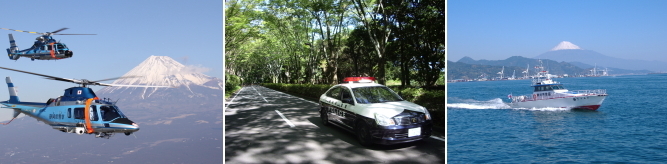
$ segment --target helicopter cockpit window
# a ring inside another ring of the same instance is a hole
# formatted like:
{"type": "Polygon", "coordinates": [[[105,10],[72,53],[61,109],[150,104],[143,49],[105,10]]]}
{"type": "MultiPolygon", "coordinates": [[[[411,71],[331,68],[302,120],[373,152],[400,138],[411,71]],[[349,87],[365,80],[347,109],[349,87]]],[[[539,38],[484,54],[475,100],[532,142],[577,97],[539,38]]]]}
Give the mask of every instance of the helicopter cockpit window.
{"type": "Polygon", "coordinates": [[[101,106],[100,109],[103,121],[110,121],[115,119],[118,118],[124,117],[124,116],[118,109],[113,106],[101,106]]]}
{"type": "Polygon", "coordinates": [[[56,44],[56,49],[60,49],[58,50],[63,49],[66,47],[62,44],[56,44]]]}
{"type": "MultiPolygon", "coordinates": [[[[84,119],[85,117],[84,112],[84,108],[74,108],[74,115],[75,119],[84,119]]],[[[91,121],[97,121],[99,118],[97,114],[97,110],[95,105],[91,105],[90,110],[91,121]]]]}
{"type": "Polygon", "coordinates": [[[48,50],[52,50],[52,47],[54,47],[50,45],[46,45],[47,49],[48,50]]]}

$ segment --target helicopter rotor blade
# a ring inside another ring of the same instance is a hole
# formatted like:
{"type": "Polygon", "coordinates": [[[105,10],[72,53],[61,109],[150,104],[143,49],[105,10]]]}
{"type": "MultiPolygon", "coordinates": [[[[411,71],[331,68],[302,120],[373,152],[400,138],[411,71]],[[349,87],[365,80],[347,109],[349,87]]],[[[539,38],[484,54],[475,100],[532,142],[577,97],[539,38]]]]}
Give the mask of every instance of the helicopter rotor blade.
{"type": "Polygon", "coordinates": [[[13,31],[22,32],[30,33],[37,34],[42,34],[39,32],[35,32],[27,31],[19,30],[4,28],[0,28],[0,29],[13,31]]]}
{"type": "Polygon", "coordinates": [[[0,69],[4,69],[18,72],[30,74],[39,76],[46,77],[46,79],[56,80],[58,81],[71,82],[76,83],[78,84],[82,82],[79,80],[63,78],[52,76],[46,75],[30,72],[19,70],[9,68],[1,67],[0,68],[0,69]]]}
{"type": "Polygon", "coordinates": [[[122,87],[145,87],[149,88],[147,87],[154,88],[176,88],[173,86],[157,86],[141,85],[130,85],[114,84],[108,84],[102,83],[98,83],[95,85],[105,86],[122,87]]]}
{"type": "Polygon", "coordinates": [[[163,87],[167,87],[174,88],[174,86],[158,86],[140,85],[128,85],[118,84],[114,84],[98,83],[101,81],[113,80],[118,79],[133,78],[144,77],[142,76],[135,76],[131,75],[133,76],[125,76],[121,77],[104,79],[95,81],[91,81],[91,83],[95,83],[92,85],[109,86],[127,87],[156,87],[158,88],[163,87]]]}
{"type": "Polygon", "coordinates": [[[96,82],[105,81],[112,80],[121,79],[128,78],[132,78],[143,77],[141,76],[123,76],[121,77],[111,78],[99,80],[93,81],[90,82],[96,82]]]}
{"type": "Polygon", "coordinates": [[[54,34],[67,29],[69,28],[62,28],[55,31],[51,32],[50,33],[54,34]]]}
{"type": "Polygon", "coordinates": [[[109,86],[131,87],[169,87],[174,88],[174,86],[159,86],[139,85],[131,85],[113,84],[99,83],[99,81],[103,81],[110,80],[125,78],[132,78],[141,77],[139,76],[128,76],[113,78],[104,79],[95,81],[90,81],[83,79],[84,80],[79,80],[64,78],[40,74],[31,72],[13,69],[10,68],[0,67],[0,69],[3,69],[13,71],[30,74],[44,77],[47,79],[55,80],[59,81],[70,82],[83,85],[85,87],[88,85],[109,86]]]}
{"type": "Polygon", "coordinates": [[[51,34],[54,35],[98,35],[96,34],[51,34]]]}
{"type": "Polygon", "coordinates": [[[13,31],[22,32],[30,33],[34,34],[43,35],[75,35],[97,35],[95,34],[58,34],[56,33],[69,29],[67,28],[63,28],[56,30],[52,32],[48,32],[44,33],[40,32],[33,32],[29,31],[19,30],[4,28],[0,28],[0,29],[13,31]]]}

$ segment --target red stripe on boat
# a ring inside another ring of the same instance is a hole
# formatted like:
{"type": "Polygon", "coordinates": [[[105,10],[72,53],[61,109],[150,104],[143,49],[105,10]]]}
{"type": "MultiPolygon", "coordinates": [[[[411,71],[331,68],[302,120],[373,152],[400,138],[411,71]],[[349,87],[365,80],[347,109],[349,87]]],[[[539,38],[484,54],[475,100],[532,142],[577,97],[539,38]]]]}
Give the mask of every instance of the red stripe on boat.
{"type": "Polygon", "coordinates": [[[579,106],[572,108],[575,109],[585,109],[592,110],[596,110],[601,106],[599,105],[588,105],[586,106],[579,106]]]}

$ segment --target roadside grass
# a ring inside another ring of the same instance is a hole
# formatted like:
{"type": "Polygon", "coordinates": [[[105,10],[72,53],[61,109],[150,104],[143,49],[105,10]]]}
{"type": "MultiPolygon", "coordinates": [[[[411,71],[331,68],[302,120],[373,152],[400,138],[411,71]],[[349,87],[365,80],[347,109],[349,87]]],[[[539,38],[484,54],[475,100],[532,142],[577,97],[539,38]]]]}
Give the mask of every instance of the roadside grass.
{"type": "Polygon", "coordinates": [[[243,87],[237,86],[233,87],[235,88],[227,89],[226,87],[225,94],[225,99],[229,98],[229,97],[242,88],[243,87]]]}

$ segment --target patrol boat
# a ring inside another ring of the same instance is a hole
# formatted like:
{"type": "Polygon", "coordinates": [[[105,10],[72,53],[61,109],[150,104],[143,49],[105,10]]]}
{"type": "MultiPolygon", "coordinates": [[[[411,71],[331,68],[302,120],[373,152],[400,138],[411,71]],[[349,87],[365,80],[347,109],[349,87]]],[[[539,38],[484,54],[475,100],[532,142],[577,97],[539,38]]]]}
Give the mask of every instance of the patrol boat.
{"type": "MultiPolygon", "coordinates": [[[[571,91],[564,88],[562,84],[552,80],[548,71],[540,70],[532,80],[532,86],[534,89],[533,95],[512,96],[511,94],[507,97],[512,100],[508,105],[514,108],[563,108],[580,109],[597,110],[605,99],[607,94],[605,89],[587,90],[577,90],[571,91]]],[[[543,68],[542,66],[537,68],[543,68]]]]}

